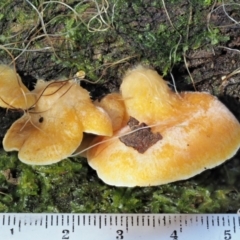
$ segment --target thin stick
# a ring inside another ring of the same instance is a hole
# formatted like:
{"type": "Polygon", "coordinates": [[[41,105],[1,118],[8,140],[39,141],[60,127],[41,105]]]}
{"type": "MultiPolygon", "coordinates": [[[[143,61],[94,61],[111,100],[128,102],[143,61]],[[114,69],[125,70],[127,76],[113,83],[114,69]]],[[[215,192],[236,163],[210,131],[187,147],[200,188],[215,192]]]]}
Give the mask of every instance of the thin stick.
{"type": "MultiPolygon", "coordinates": [[[[71,157],[75,157],[86,151],[87,151],[97,146],[102,144],[103,143],[112,141],[121,137],[129,135],[140,130],[154,127],[161,125],[162,124],[158,123],[156,124],[150,125],[138,128],[139,129],[132,130],[129,132],[115,136],[105,140],[101,141],[90,146],[86,148],[85,149],[71,155],[69,156],[71,157]]],[[[182,127],[183,125],[180,124],[178,127],[182,127]]],[[[164,127],[164,124],[163,125],[164,127]]]]}
{"type": "Polygon", "coordinates": [[[195,91],[197,91],[194,80],[193,79],[188,67],[188,63],[187,62],[185,53],[183,53],[183,57],[185,65],[186,68],[192,83],[195,91]]]}

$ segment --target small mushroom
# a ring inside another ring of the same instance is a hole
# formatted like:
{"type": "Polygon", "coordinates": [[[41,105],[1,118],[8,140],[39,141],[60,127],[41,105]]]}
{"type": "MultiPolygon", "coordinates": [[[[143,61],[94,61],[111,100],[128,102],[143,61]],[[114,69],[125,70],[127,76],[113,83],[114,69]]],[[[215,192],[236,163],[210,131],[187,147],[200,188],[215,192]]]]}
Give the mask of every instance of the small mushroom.
{"type": "Polygon", "coordinates": [[[132,187],[137,186],[148,186],[159,185],[190,178],[208,169],[218,166],[231,157],[236,153],[240,146],[240,125],[238,121],[230,111],[215,97],[207,93],[193,92],[183,92],[178,94],[170,90],[166,82],[154,71],[150,69],[140,66],[127,73],[123,80],[121,87],[121,91],[125,104],[128,115],[135,119],[137,126],[131,122],[122,126],[120,130],[116,131],[112,137],[97,137],[91,145],[95,146],[88,150],[87,156],[90,166],[96,170],[100,178],[109,185],[132,187]],[[134,131],[140,131],[145,128],[150,128],[151,134],[143,133],[144,140],[135,139],[140,143],[135,143],[133,147],[131,146],[136,136],[132,135],[134,131]],[[161,136],[152,144],[150,141],[153,135],[158,133],[161,136]],[[140,146],[146,143],[151,145],[146,149],[140,146]],[[124,141],[119,140],[124,136],[124,141]]]}
{"type": "Polygon", "coordinates": [[[97,106],[103,108],[108,114],[112,122],[113,131],[115,131],[122,127],[124,120],[126,123],[126,112],[124,102],[122,97],[120,93],[111,93],[109,94],[108,94],[102,99],[100,101],[96,101],[94,102],[95,106],[97,106]]]}
{"type": "Polygon", "coordinates": [[[27,112],[10,127],[3,140],[3,146],[6,151],[11,151],[15,150],[20,151],[18,155],[20,160],[25,163],[35,165],[43,165],[55,163],[71,155],[78,147],[82,140],[83,132],[87,132],[97,134],[108,136],[112,136],[112,127],[110,118],[103,109],[95,107],[91,101],[88,92],[82,88],[74,81],[55,81],[47,82],[39,80],[33,93],[37,96],[35,106],[31,111],[27,112]]]}
{"type": "Polygon", "coordinates": [[[14,122],[6,134],[3,140],[3,146],[5,151],[19,151],[18,157],[22,162],[33,165],[45,165],[57,162],[67,157],[72,154],[78,146],[82,139],[83,127],[73,108],[67,108],[66,105],[61,107],[60,106],[52,108],[46,112],[38,113],[35,112],[23,115],[21,118],[14,122]]]}
{"type": "Polygon", "coordinates": [[[94,105],[91,100],[88,91],[84,89],[80,86],[74,81],[54,81],[46,82],[42,80],[39,80],[36,85],[34,91],[40,98],[35,109],[35,111],[43,112],[49,110],[54,104],[60,105],[62,104],[75,109],[76,113],[81,120],[83,127],[84,132],[98,135],[111,136],[112,134],[112,128],[111,119],[103,108],[94,105]]]}
{"type": "MultiPolygon", "coordinates": [[[[94,105],[103,109],[107,113],[110,118],[112,123],[112,127],[113,131],[119,130],[126,120],[127,119],[125,107],[124,102],[120,93],[110,93],[103,97],[100,101],[96,100],[94,103],[94,105]]],[[[87,150],[93,140],[96,136],[92,134],[84,134],[83,139],[80,145],[75,152],[77,153],[73,155],[76,155],[81,156],[86,158],[87,156],[87,150]]]]}
{"type": "Polygon", "coordinates": [[[33,106],[36,100],[34,94],[31,93],[22,82],[20,77],[13,69],[6,65],[0,65],[0,107],[6,108],[27,109],[33,106]]]}

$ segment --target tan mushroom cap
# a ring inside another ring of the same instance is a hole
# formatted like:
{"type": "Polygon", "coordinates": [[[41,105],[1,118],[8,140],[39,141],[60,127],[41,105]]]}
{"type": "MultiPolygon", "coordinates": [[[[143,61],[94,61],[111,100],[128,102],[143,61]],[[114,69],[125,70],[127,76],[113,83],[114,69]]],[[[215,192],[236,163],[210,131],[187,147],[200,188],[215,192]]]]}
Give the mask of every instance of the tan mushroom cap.
{"type": "Polygon", "coordinates": [[[111,140],[100,144],[88,151],[88,162],[97,172],[100,178],[108,184],[118,186],[148,186],[159,185],[189,178],[198,174],[205,170],[219,165],[234,155],[240,146],[240,124],[230,111],[216,98],[206,93],[194,93],[188,92],[178,95],[170,91],[167,85],[155,71],[140,67],[128,73],[122,84],[121,89],[123,98],[126,98],[125,103],[129,115],[149,125],[158,125],[152,128],[153,133],[160,132],[162,139],[149,148],[142,154],[130,147],[128,147],[116,137],[125,133],[129,132],[129,127],[125,126],[110,138],[104,137],[98,137],[94,143],[99,143],[104,140],[112,139],[111,140]]]}
{"type": "Polygon", "coordinates": [[[19,76],[13,69],[6,65],[0,65],[0,107],[8,108],[27,109],[34,105],[35,101],[35,97],[26,87],[22,82],[20,77],[19,76]]]}
{"type": "Polygon", "coordinates": [[[82,139],[83,129],[81,122],[72,108],[68,108],[64,111],[63,107],[56,108],[56,107],[42,113],[32,113],[26,114],[15,122],[8,131],[3,140],[3,146],[6,151],[12,151],[14,150],[19,151],[18,157],[22,162],[33,165],[45,165],[55,163],[67,157],[73,153],[78,146],[82,139]]]}
{"type": "Polygon", "coordinates": [[[42,80],[39,80],[34,91],[41,98],[37,105],[36,111],[45,111],[49,109],[54,104],[61,104],[62,102],[70,107],[75,109],[76,113],[81,120],[83,127],[83,131],[85,132],[99,135],[110,136],[112,135],[112,127],[111,120],[106,112],[102,108],[94,106],[90,98],[88,91],[79,86],[76,82],[72,81],[54,81],[46,82],[42,80]]]}
{"type": "Polygon", "coordinates": [[[113,131],[120,129],[123,124],[123,121],[127,122],[126,119],[126,112],[124,102],[122,97],[120,93],[109,93],[111,94],[107,94],[104,98],[99,101],[96,101],[94,102],[95,106],[98,106],[104,109],[108,114],[112,122],[113,131]]]}
{"type": "Polygon", "coordinates": [[[144,122],[148,124],[153,122],[153,119],[159,121],[163,119],[168,118],[175,114],[177,110],[175,107],[179,105],[179,101],[180,97],[171,90],[163,79],[156,71],[146,68],[145,68],[140,65],[136,68],[127,72],[125,76],[121,85],[121,90],[122,96],[125,101],[126,110],[130,116],[132,116],[141,122],[144,122]]]}
{"type": "Polygon", "coordinates": [[[55,163],[71,155],[77,148],[82,141],[83,133],[87,131],[108,136],[112,136],[112,130],[111,121],[106,112],[102,109],[95,107],[91,101],[88,92],[80,87],[78,84],[72,81],[57,81],[46,82],[39,80],[34,91],[37,100],[34,108],[14,123],[8,131],[3,140],[3,146],[6,151],[11,151],[15,150],[19,151],[19,159],[25,163],[35,165],[43,165],[55,163]]]}

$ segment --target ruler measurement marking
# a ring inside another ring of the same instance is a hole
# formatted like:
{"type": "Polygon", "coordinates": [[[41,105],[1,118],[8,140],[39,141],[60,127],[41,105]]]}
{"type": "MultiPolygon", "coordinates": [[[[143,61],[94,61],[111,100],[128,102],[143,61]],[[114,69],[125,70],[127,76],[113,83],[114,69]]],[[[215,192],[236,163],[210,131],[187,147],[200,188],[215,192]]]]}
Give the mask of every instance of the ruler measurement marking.
{"type": "Polygon", "coordinates": [[[235,218],[233,216],[232,220],[233,218],[233,228],[235,234],[236,232],[236,227],[235,218]]]}
{"type": "Polygon", "coordinates": [[[182,218],[183,217],[179,216],[180,229],[180,232],[182,232],[182,218]]]}
{"type": "Polygon", "coordinates": [[[163,223],[165,227],[166,225],[166,217],[164,215],[163,219],[163,223]]]}
{"type": "Polygon", "coordinates": [[[74,230],[75,220],[75,215],[72,215],[72,232],[74,232],[75,228],[74,230]]]}
{"type": "Polygon", "coordinates": [[[107,216],[105,214],[104,219],[104,225],[107,226],[107,216]]]}
{"type": "Polygon", "coordinates": [[[96,216],[94,214],[94,226],[96,226],[96,216]]]}
{"type": "Polygon", "coordinates": [[[21,232],[21,220],[19,218],[19,225],[18,223],[19,228],[19,232],[21,232]]]}
{"type": "Polygon", "coordinates": [[[99,217],[99,229],[101,229],[101,214],[99,217]]]}
{"type": "Polygon", "coordinates": [[[193,220],[191,216],[190,221],[191,226],[193,224],[193,220]]]}
{"type": "Polygon", "coordinates": [[[69,215],[67,215],[67,226],[69,226],[69,215]]]}
{"type": "Polygon", "coordinates": [[[45,222],[45,228],[48,228],[48,215],[46,215],[45,222]]]}

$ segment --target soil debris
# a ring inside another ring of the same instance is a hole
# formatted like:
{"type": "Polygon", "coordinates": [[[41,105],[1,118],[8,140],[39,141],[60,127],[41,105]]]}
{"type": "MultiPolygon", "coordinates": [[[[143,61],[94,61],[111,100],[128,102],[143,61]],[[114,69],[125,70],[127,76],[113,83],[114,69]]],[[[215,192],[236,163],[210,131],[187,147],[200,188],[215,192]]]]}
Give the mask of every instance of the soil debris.
{"type": "Polygon", "coordinates": [[[123,136],[119,138],[121,142],[122,142],[127,146],[131,147],[138,151],[138,152],[143,154],[146,150],[157,142],[162,139],[162,137],[160,133],[152,133],[150,128],[144,123],[140,123],[140,125],[138,120],[132,117],[131,116],[127,124],[133,132],[125,136],[123,136]]]}

